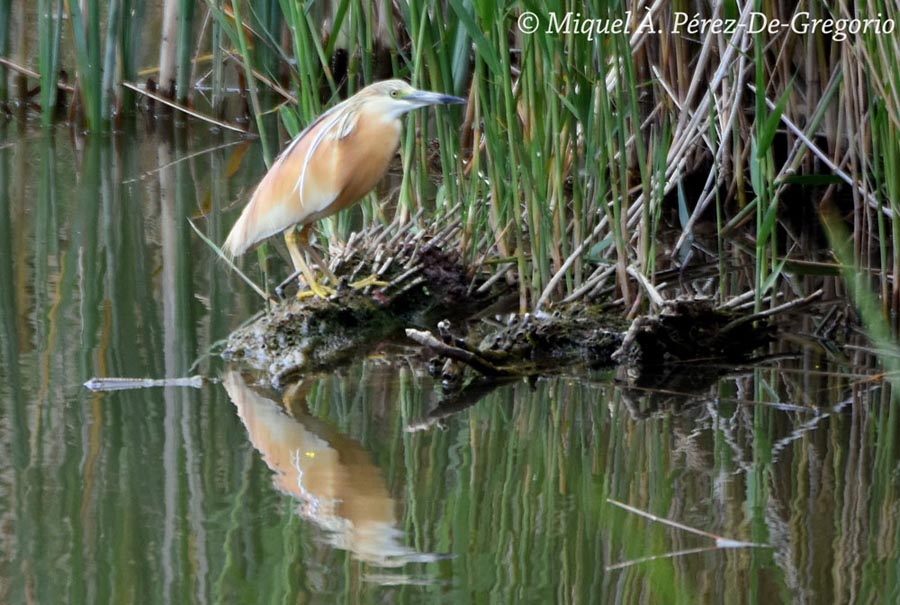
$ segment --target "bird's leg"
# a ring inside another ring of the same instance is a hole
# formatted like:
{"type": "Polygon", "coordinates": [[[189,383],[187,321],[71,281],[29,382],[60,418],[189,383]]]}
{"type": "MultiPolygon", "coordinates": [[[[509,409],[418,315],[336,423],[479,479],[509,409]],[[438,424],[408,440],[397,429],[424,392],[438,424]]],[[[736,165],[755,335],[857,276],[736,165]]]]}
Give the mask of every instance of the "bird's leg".
{"type": "MultiPolygon", "coordinates": [[[[297,229],[292,227],[285,232],[285,241],[295,269],[302,273],[310,292],[314,295],[322,298],[326,298],[335,292],[334,290],[323,285],[318,282],[305,260],[301,247],[309,251],[308,236],[305,228],[298,233],[297,229]]],[[[298,292],[298,299],[308,295],[306,292],[298,292]]]]}
{"type": "Polygon", "coordinates": [[[305,249],[314,262],[331,282],[331,283],[336,285],[339,282],[337,278],[314,248],[308,244],[308,230],[304,227],[303,232],[300,234],[302,239],[305,233],[306,235],[305,239],[307,243],[305,249]]]}

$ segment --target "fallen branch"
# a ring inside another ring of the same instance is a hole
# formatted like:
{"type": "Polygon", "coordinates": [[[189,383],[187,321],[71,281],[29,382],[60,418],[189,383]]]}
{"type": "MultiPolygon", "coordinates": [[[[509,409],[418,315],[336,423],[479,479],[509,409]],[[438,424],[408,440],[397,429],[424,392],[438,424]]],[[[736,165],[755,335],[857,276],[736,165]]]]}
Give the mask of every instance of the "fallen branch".
{"type": "Polygon", "coordinates": [[[474,352],[447,344],[433,336],[430,332],[406,328],[405,333],[410,339],[423,346],[430,348],[439,355],[465,363],[484,375],[489,376],[510,376],[515,374],[498,367],[486,359],[474,352]]]}
{"type": "Polygon", "coordinates": [[[803,298],[790,301],[778,306],[753,314],[740,317],[725,325],[721,330],[722,334],[726,334],[735,328],[750,322],[757,321],[781,313],[808,305],[822,296],[824,291],[820,289],[803,298]]]}
{"type": "Polygon", "coordinates": [[[201,388],[206,380],[201,375],[189,377],[154,379],[148,378],[94,377],[84,383],[84,387],[94,392],[103,391],[113,391],[165,387],[180,387],[201,388]]]}

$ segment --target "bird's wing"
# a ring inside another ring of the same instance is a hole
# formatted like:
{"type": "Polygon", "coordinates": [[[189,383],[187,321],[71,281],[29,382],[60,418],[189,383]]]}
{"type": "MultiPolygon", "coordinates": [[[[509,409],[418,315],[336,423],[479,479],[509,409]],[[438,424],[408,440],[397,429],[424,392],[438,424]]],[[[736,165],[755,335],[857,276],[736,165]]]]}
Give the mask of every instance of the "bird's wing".
{"type": "Polygon", "coordinates": [[[338,188],[338,196],[329,207],[329,213],[337,212],[355,203],[372,190],[385,174],[398,149],[400,139],[401,123],[396,119],[386,119],[378,115],[365,115],[355,121],[350,133],[340,139],[336,146],[340,151],[334,157],[338,188]]]}
{"type": "Polygon", "coordinates": [[[322,115],[293,140],[276,161],[257,187],[250,201],[235,224],[223,247],[227,253],[233,256],[241,254],[255,244],[294,225],[309,222],[327,214],[327,210],[339,194],[342,186],[335,169],[337,150],[336,144],[340,139],[342,117],[341,104],[322,115]]]}
{"type": "Polygon", "coordinates": [[[310,142],[306,145],[307,149],[303,155],[303,161],[300,171],[300,175],[295,186],[297,192],[305,191],[306,175],[310,172],[314,159],[322,144],[326,143],[326,149],[322,150],[320,157],[327,160],[333,160],[336,154],[336,145],[350,134],[355,126],[357,112],[347,107],[340,111],[341,107],[339,106],[323,115],[317,122],[321,124],[314,131],[309,131],[310,142]]]}

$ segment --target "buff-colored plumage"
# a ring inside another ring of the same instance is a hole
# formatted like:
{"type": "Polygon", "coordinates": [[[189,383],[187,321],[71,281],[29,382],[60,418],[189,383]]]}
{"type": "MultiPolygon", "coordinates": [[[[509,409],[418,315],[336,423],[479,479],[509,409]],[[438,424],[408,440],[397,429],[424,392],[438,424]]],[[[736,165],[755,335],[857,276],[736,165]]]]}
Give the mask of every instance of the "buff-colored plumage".
{"type": "Polygon", "coordinates": [[[284,231],[294,264],[310,280],[294,237],[294,227],[308,225],[319,219],[329,216],[355,203],[373,189],[386,172],[399,146],[402,116],[413,109],[436,104],[465,103],[463,99],[414,89],[401,80],[389,80],[373,84],[323,114],[291,142],[262,180],[224,243],[224,251],[232,256],[240,255],[262,240],[284,231]]]}

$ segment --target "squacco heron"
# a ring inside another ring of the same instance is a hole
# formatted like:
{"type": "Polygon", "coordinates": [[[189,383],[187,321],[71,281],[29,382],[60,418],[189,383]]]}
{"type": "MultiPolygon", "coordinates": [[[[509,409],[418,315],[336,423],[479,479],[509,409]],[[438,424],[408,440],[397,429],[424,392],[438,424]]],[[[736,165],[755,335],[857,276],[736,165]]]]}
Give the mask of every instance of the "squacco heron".
{"type": "Polygon", "coordinates": [[[309,245],[309,227],[317,220],[334,214],[358,201],[372,189],[387,171],[400,143],[401,117],[408,112],[425,106],[465,103],[465,99],[437,93],[417,90],[400,79],[376,82],[322,114],[294,139],[280,155],[260,183],[224,243],[224,251],[233,257],[242,254],[255,244],[282,231],[296,272],[301,273],[313,294],[325,298],[331,291],[318,282],[304,258],[305,251],[330,279],[334,279],[327,267],[309,245]]]}

